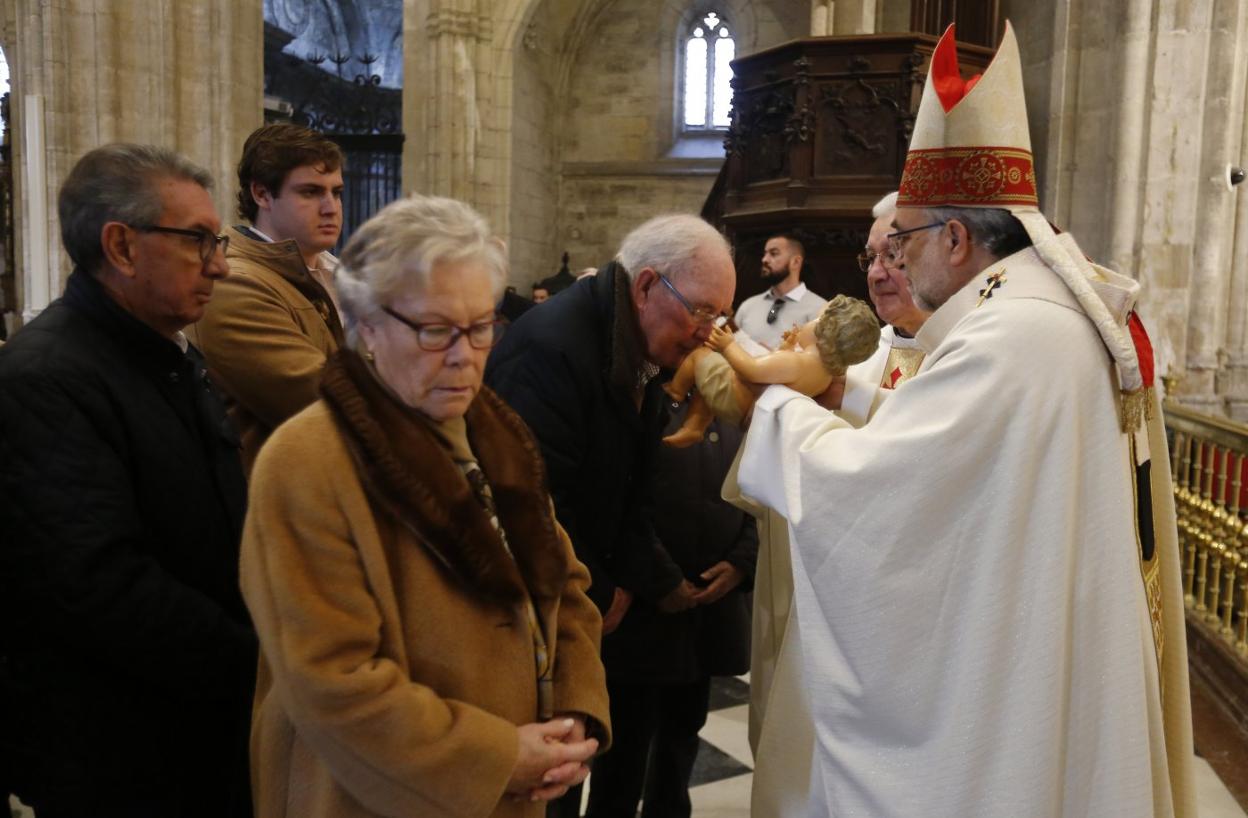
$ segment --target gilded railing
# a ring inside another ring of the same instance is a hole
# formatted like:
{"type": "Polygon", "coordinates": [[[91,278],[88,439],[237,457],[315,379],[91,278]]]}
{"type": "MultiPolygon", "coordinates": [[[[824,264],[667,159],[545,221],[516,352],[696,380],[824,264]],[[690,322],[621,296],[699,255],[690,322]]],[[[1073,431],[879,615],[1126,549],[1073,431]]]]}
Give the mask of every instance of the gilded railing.
{"type": "Polygon", "coordinates": [[[1248,657],[1248,509],[1248,426],[1196,413],[1168,402],[1165,411],[1176,505],[1179,544],[1183,561],[1185,598],[1189,619],[1196,618],[1242,657],[1248,657]]]}

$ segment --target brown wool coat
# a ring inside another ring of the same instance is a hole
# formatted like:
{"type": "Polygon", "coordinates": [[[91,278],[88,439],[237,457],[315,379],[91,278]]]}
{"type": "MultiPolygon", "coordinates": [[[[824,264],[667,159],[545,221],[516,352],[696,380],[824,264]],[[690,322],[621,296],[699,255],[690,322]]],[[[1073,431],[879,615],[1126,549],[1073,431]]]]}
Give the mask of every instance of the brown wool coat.
{"type": "Polygon", "coordinates": [[[265,655],[251,732],[256,818],[363,818],[369,816],[540,818],[545,807],[503,796],[518,753],[516,725],[537,720],[534,643],[519,601],[528,588],[555,653],[555,711],[586,713],[597,725],[604,748],[609,738],[609,715],[599,648],[601,618],[585,594],[589,576],[553,517],[537,450],[525,426],[486,389],[468,414],[469,439],[491,484],[516,560],[500,548],[459,470],[429,435],[390,441],[404,417],[396,405],[379,414],[348,401],[344,411],[359,416],[367,434],[347,437],[335,417],[343,403],[317,402],[277,430],[256,463],[242,548],[242,585],[265,655]]]}
{"type": "Polygon", "coordinates": [[[245,469],[249,472],[261,445],[277,426],[316,400],[321,373],[327,357],[342,345],[343,331],[331,299],[322,286],[311,277],[294,241],[269,242],[252,239],[232,227],[227,229],[230,241],[226,256],[231,275],[215,284],[213,297],[200,321],[186,330],[189,338],[204,354],[213,380],[226,393],[229,412],[241,436],[245,469]]]}

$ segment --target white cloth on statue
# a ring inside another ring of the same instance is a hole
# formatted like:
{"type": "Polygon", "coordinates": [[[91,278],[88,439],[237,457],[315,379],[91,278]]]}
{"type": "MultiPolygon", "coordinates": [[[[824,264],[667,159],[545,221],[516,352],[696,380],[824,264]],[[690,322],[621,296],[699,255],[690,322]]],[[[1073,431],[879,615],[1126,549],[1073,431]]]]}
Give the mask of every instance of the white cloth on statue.
{"type": "Polygon", "coordinates": [[[803,684],[818,736],[810,800],[800,815],[887,818],[920,815],[1145,817],[1171,816],[1156,655],[1140,570],[1129,438],[1120,431],[1117,383],[1102,340],[1063,284],[1028,248],[983,271],[931,316],[918,337],[929,356],[861,430],[786,387],[771,386],[757,401],[739,472],[742,491],[787,516],[790,526],[803,684]],[[977,308],[988,275],[1005,268],[1005,281],[977,308]]]}
{"type": "Polygon", "coordinates": [[[779,346],[783,333],[796,325],[800,326],[817,317],[828,301],[808,289],[804,282],[799,282],[797,286],[777,299],[771,287],[743,301],[736,311],[735,320],[738,327],[746,332],[756,341],[769,350],[774,350],[779,346]],[[777,300],[786,302],[776,313],[772,322],[768,323],[766,319],[777,300]]]}

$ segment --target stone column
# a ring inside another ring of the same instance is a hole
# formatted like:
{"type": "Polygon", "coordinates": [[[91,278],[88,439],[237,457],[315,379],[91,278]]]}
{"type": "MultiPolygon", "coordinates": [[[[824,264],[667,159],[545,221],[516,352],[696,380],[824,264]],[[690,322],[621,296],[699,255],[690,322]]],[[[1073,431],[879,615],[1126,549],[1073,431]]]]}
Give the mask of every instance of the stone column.
{"type": "Polygon", "coordinates": [[[832,34],[834,8],[831,0],[811,0],[811,36],[826,36],[832,34]]]}
{"type": "Polygon", "coordinates": [[[539,0],[405,0],[404,17],[405,90],[403,98],[405,142],[403,169],[404,190],[455,197],[473,205],[489,220],[494,231],[506,239],[509,235],[509,207],[511,167],[512,89],[514,53],[526,19],[539,0]]]}
{"type": "MultiPolygon", "coordinates": [[[[1230,243],[1222,264],[1222,274],[1229,282],[1227,289],[1227,316],[1225,356],[1217,379],[1217,392],[1225,397],[1228,417],[1243,422],[1248,422],[1248,199],[1248,183],[1230,188],[1228,177],[1226,197],[1231,200],[1227,205],[1234,213],[1227,221],[1230,243]]],[[[1225,165],[1243,167],[1248,166],[1248,88],[1243,80],[1245,69],[1242,60],[1248,49],[1248,37],[1243,30],[1248,11],[1241,8],[1236,49],[1239,60],[1237,89],[1231,100],[1239,103],[1231,108],[1228,126],[1237,125],[1239,136],[1238,144],[1229,145],[1225,165]]],[[[1219,177],[1229,169],[1225,166],[1212,168],[1219,177]]]]}
{"type": "Polygon", "coordinates": [[[27,320],[44,307],[43,298],[58,296],[71,266],[61,247],[55,203],[58,189],[75,161],[88,150],[115,141],[152,143],[177,150],[210,170],[218,183],[213,197],[224,222],[234,219],[234,167],[244,138],[262,123],[263,48],[261,0],[146,0],[142,3],[99,3],[94,0],[7,0],[2,7],[5,52],[11,69],[16,232],[18,236],[19,296],[27,320]],[[28,172],[44,170],[42,181],[27,179],[28,172]],[[41,112],[42,122],[27,122],[28,113],[41,112]],[[47,226],[45,231],[31,230],[33,220],[47,226]],[[39,182],[39,191],[29,189],[32,181],[39,182]]]}
{"type": "Polygon", "coordinates": [[[876,32],[877,8],[877,0],[811,0],[811,35],[816,36],[868,34],[876,32]]]}
{"type": "Polygon", "coordinates": [[[1230,352],[1243,359],[1242,331],[1237,342],[1228,336],[1231,321],[1241,323],[1246,303],[1241,299],[1237,305],[1230,300],[1232,258],[1248,251],[1248,243],[1236,244],[1235,193],[1226,181],[1226,165],[1239,163],[1242,152],[1245,93],[1248,68],[1248,11],[1239,0],[1215,0],[1211,7],[1200,130],[1194,138],[1198,161],[1193,176],[1198,195],[1191,232],[1194,246],[1188,301],[1184,395],[1187,403],[1215,414],[1226,414],[1230,400],[1242,403],[1248,396],[1243,383],[1235,384],[1220,374],[1230,352]]]}
{"type": "Polygon", "coordinates": [[[483,102],[488,102],[489,87],[482,87],[478,81],[483,45],[490,33],[489,17],[481,11],[479,0],[407,0],[405,8],[405,76],[409,78],[404,87],[404,130],[413,137],[405,142],[414,149],[404,153],[405,187],[423,193],[449,196],[475,204],[476,163],[482,129],[483,102]]]}

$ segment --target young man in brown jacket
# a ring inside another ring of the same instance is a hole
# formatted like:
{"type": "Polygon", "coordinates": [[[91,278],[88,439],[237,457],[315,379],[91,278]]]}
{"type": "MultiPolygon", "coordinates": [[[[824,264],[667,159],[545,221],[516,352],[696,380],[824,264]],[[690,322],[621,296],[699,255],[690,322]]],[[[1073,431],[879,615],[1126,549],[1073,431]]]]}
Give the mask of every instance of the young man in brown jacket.
{"type": "Polygon", "coordinates": [[[257,129],[245,142],[239,165],[238,214],[251,224],[230,228],[227,258],[231,276],[218,286],[213,301],[190,335],[204,353],[214,379],[227,394],[231,415],[242,437],[244,465],[248,473],[261,445],[276,427],[316,399],[320,374],[326,359],[343,341],[334,282],[335,258],[328,252],[338,240],[342,224],[342,153],[337,145],[320,134],[292,124],[273,124],[257,129]]]}

